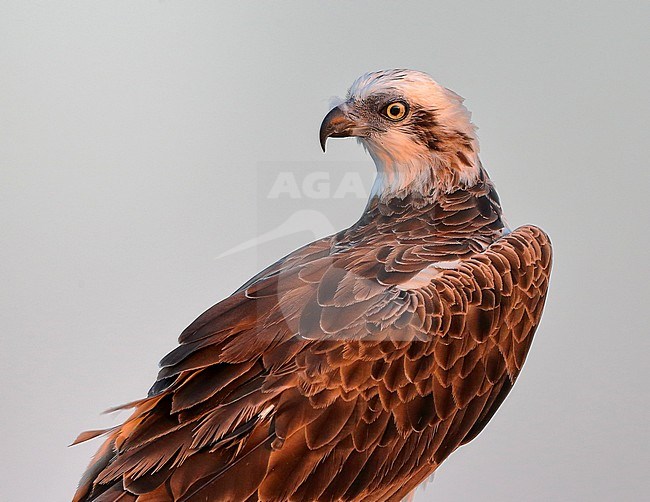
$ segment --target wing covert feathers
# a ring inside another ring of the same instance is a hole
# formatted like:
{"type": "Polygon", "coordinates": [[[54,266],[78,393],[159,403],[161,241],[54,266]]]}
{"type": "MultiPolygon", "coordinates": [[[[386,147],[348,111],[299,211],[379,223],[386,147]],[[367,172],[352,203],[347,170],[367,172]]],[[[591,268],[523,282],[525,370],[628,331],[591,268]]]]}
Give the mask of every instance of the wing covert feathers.
{"type": "Polygon", "coordinates": [[[538,227],[526,226],[504,235],[501,220],[457,195],[455,213],[439,207],[434,230],[422,215],[376,214],[351,229],[302,248],[270,267],[229,297],[204,313],[181,334],[179,347],[163,359],[159,376],[148,397],[134,404],[132,415],[119,427],[104,432],[108,435],[83,478],[73,501],[273,501],[400,500],[436,469],[454,450],[477,435],[493,415],[518,377],[542,314],[551,266],[551,247],[547,236],[538,227]]]}

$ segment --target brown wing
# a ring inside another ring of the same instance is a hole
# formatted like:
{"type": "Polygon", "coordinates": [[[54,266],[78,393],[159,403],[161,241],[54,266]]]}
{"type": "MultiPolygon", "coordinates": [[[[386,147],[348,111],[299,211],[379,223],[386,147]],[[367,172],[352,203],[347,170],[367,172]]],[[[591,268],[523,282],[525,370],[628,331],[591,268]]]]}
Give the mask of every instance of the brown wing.
{"type": "Polygon", "coordinates": [[[501,403],[521,369],[542,312],[551,265],[551,247],[545,233],[531,226],[519,229],[451,268],[433,269],[425,256],[412,256],[407,249],[386,249],[376,243],[338,249],[329,238],[296,252],[199,317],[180,337],[180,346],[162,360],[160,374],[148,398],[133,404],[134,413],[123,425],[111,431],[82,480],[74,501],[169,501],[400,500],[426,478],[453,451],[479,433],[501,403]]]}

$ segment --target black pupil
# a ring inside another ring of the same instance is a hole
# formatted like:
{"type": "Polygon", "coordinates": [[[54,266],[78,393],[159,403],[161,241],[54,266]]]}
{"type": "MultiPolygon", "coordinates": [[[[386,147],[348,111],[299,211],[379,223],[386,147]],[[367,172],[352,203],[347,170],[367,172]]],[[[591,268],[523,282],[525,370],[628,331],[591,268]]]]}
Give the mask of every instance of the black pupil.
{"type": "Polygon", "coordinates": [[[401,107],[398,105],[392,105],[389,109],[389,114],[392,116],[398,116],[401,112],[401,107]]]}

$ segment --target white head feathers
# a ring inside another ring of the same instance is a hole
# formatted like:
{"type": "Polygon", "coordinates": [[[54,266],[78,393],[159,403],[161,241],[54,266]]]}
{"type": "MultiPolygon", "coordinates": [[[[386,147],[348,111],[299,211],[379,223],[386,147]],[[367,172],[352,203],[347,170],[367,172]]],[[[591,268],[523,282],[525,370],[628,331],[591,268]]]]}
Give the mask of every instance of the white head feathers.
{"type": "Polygon", "coordinates": [[[425,195],[435,190],[449,191],[460,186],[471,186],[479,177],[481,169],[478,153],[478,143],[475,126],[471,122],[471,114],[463,104],[463,98],[440,85],[425,73],[411,70],[388,70],[368,73],[358,78],[349,89],[345,102],[339,107],[355,122],[363,132],[357,135],[376,163],[378,174],[373,193],[381,197],[402,196],[407,193],[419,193],[425,195]],[[400,120],[388,120],[385,114],[386,107],[395,102],[403,102],[407,108],[407,114],[400,120]]]}

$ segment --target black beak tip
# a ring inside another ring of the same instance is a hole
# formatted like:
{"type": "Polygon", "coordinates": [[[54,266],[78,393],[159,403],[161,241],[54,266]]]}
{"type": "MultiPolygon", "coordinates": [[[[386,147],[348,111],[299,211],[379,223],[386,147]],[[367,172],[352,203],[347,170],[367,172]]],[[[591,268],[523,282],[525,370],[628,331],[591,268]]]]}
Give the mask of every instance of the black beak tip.
{"type": "Polygon", "coordinates": [[[326,146],[327,136],[325,136],[321,134],[320,137],[320,145],[323,152],[324,154],[326,151],[326,146]]]}
{"type": "Polygon", "coordinates": [[[325,118],[322,123],[319,132],[319,139],[321,148],[324,153],[326,150],[326,142],[328,138],[333,133],[333,129],[332,124],[330,120],[331,116],[330,112],[325,118]]]}

